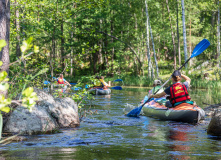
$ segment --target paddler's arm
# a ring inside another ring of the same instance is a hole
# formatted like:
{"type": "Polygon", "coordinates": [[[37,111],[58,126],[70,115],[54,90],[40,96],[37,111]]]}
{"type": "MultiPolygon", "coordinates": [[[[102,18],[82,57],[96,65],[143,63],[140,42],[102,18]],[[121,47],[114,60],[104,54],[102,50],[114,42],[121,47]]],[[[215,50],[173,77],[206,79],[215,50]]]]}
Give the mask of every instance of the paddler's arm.
{"type": "Polygon", "coordinates": [[[190,84],[191,80],[188,76],[181,74],[181,76],[187,83],[188,81],[189,86],[190,84]]]}
{"type": "Polygon", "coordinates": [[[71,84],[67,81],[64,82],[67,83],[71,88],[71,84]]]}
{"type": "Polygon", "coordinates": [[[166,95],[166,93],[165,92],[161,92],[161,93],[153,95],[150,95],[149,98],[160,98],[166,95]]]}

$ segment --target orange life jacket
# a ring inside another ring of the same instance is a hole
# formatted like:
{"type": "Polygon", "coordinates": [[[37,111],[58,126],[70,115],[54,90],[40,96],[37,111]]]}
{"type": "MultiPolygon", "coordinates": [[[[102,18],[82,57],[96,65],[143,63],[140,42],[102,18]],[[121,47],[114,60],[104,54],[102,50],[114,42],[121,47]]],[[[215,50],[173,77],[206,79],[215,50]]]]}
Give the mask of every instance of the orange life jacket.
{"type": "Polygon", "coordinates": [[[61,78],[59,78],[57,82],[60,84],[64,84],[64,80],[61,78]]]}
{"type": "Polygon", "coordinates": [[[177,83],[173,84],[170,88],[170,101],[172,105],[173,105],[178,102],[182,102],[189,101],[191,99],[187,91],[186,86],[180,83],[177,83]]]}

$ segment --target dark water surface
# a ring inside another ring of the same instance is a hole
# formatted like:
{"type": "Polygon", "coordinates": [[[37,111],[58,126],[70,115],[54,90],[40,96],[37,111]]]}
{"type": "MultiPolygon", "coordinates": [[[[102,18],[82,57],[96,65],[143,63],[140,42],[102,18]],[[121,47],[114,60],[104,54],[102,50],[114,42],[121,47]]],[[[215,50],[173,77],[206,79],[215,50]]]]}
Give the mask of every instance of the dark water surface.
{"type": "MultiPolygon", "coordinates": [[[[128,103],[136,106],[140,102],[147,92],[147,89],[131,88],[125,88],[121,91],[112,90],[112,94],[107,96],[96,96],[91,110],[98,113],[91,115],[88,114],[86,118],[83,118],[80,127],[73,129],[65,130],[61,133],[51,135],[29,136],[27,141],[12,143],[0,148],[0,159],[37,159],[35,160],[62,159],[66,160],[71,159],[80,159],[84,160],[91,159],[221,159],[221,141],[213,137],[207,135],[206,130],[210,119],[209,118],[197,125],[193,125],[175,122],[165,122],[143,116],[139,118],[129,118],[123,115],[123,109],[125,104],[128,103]]],[[[191,91],[191,96],[202,108],[205,107],[202,103],[213,103],[213,101],[207,90],[202,90],[200,91],[191,91]]]]}

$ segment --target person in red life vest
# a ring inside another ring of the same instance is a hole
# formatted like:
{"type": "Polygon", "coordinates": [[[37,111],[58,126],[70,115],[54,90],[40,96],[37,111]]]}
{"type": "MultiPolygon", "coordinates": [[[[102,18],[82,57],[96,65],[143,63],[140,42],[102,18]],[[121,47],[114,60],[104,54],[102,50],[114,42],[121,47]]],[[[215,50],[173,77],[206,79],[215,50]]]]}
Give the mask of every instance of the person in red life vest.
{"type": "Polygon", "coordinates": [[[172,80],[173,84],[169,87],[164,90],[164,92],[154,95],[150,95],[149,99],[150,98],[160,98],[166,95],[170,96],[169,97],[169,100],[171,100],[166,103],[166,106],[170,108],[170,107],[174,107],[182,103],[187,103],[191,102],[190,104],[192,104],[192,102],[187,90],[189,90],[188,89],[190,85],[191,79],[188,77],[180,73],[180,71],[176,70],[175,70],[172,75],[172,80]],[[186,81],[183,83],[180,82],[182,78],[186,81]]]}
{"type": "Polygon", "coordinates": [[[57,83],[62,85],[63,84],[64,85],[62,93],[63,91],[64,93],[67,88],[67,86],[68,84],[71,88],[71,84],[63,78],[63,74],[60,74],[58,78],[57,79],[57,83]]]}

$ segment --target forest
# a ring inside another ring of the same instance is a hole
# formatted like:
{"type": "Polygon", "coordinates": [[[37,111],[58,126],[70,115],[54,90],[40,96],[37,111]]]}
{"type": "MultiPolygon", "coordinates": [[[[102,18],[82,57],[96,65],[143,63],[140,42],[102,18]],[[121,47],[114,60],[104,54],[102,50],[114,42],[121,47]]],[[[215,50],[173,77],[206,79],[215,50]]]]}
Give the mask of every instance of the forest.
{"type": "Polygon", "coordinates": [[[9,156],[14,158],[22,156],[31,160],[38,154],[43,159],[60,156],[64,158],[77,159],[85,159],[85,157],[97,159],[118,159],[122,157],[126,159],[145,159],[149,157],[163,156],[167,159],[211,158],[220,156],[219,142],[207,135],[221,135],[219,108],[221,109],[220,98],[221,94],[220,31],[220,0],[0,0],[0,147],[6,147],[5,151],[0,151],[0,159],[9,156]],[[167,80],[178,68],[183,68],[177,77],[185,79],[186,84],[178,84],[181,80],[167,80]],[[48,134],[55,133],[54,137],[48,135],[44,137],[29,137],[22,144],[17,141],[24,141],[20,135],[48,134]],[[193,58],[194,50],[199,43],[203,47],[193,58]],[[170,97],[166,100],[166,89],[171,83],[170,97]],[[152,118],[153,114],[164,121],[159,121],[152,118]],[[192,123],[197,124],[204,119],[204,123],[193,127],[192,123]],[[176,84],[177,88],[173,98],[172,92],[176,84]],[[15,139],[16,143],[11,143],[17,135],[22,140],[15,139]],[[166,106],[166,102],[173,102],[170,107],[166,106]],[[214,124],[217,119],[217,126],[209,123],[210,119],[214,124]],[[170,123],[170,121],[177,121],[182,123],[170,123]],[[27,149],[31,153],[26,157],[27,149]],[[163,91],[155,96],[159,90],[163,91]],[[176,93],[181,95],[175,97],[176,93]]]}
{"type": "Polygon", "coordinates": [[[165,70],[170,70],[175,69],[187,60],[197,43],[205,38],[209,40],[211,45],[203,54],[190,62],[185,68],[189,70],[194,68],[206,61],[209,61],[210,67],[214,70],[218,71],[219,67],[220,51],[220,26],[219,1],[213,0],[196,1],[188,0],[175,0],[171,1],[165,0],[150,0],[146,1],[132,0],[83,0],[69,1],[59,0],[39,1],[35,0],[29,1],[16,0],[8,1],[1,0],[1,5],[4,9],[0,13],[0,19],[6,19],[1,21],[1,28],[0,39],[6,40],[7,46],[3,48],[0,56],[3,63],[2,70],[9,70],[9,76],[15,76],[17,72],[23,76],[32,75],[40,70],[44,68],[48,68],[47,75],[56,76],[60,73],[64,73],[66,77],[73,79],[77,76],[89,75],[122,76],[126,75],[143,76],[150,78],[157,77],[164,74],[165,70]],[[14,65],[7,66],[18,59],[25,72],[19,72],[20,68],[14,65]],[[39,52],[26,57],[31,52],[34,50],[34,46],[38,47],[39,52]],[[21,45],[28,47],[26,53],[21,49],[21,45]]]}

